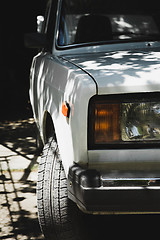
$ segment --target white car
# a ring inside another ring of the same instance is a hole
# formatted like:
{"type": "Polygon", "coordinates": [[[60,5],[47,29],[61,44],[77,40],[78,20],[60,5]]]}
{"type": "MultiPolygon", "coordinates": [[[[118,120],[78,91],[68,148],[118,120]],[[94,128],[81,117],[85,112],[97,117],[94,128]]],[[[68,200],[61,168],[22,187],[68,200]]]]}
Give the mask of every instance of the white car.
{"type": "Polygon", "coordinates": [[[160,9],[156,3],[141,5],[106,0],[49,0],[47,4],[46,17],[38,17],[39,24],[38,32],[26,35],[26,45],[40,49],[38,54],[34,57],[31,69],[30,82],[30,97],[34,116],[44,147],[39,167],[37,191],[39,221],[46,239],[71,240],[85,239],[77,233],[77,228],[83,227],[77,223],[82,212],[92,214],[125,214],[160,213],[160,9]]]}

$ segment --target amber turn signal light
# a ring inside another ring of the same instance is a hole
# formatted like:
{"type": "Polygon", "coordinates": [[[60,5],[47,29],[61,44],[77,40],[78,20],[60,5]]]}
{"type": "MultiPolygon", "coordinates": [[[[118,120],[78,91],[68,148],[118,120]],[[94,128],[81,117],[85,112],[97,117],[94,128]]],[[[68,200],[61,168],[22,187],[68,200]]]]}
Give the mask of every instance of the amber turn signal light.
{"type": "Polygon", "coordinates": [[[97,144],[101,144],[118,141],[120,140],[120,125],[119,121],[120,117],[120,104],[116,103],[112,104],[96,103],[95,106],[95,115],[94,134],[94,142],[97,144]]]}

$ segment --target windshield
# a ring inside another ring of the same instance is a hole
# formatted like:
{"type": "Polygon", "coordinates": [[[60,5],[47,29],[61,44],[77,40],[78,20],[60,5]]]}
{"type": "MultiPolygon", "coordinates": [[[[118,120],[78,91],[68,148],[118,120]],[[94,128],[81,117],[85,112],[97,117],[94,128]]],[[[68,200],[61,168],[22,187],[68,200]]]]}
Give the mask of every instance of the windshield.
{"type": "Polygon", "coordinates": [[[108,43],[136,41],[158,40],[160,35],[160,9],[159,5],[153,3],[140,6],[134,2],[133,6],[130,0],[128,4],[127,4],[120,1],[116,2],[112,0],[63,0],[62,5],[61,12],[58,35],[58,42],[57,40],[59,46],[66,46],[76,44],[99,42],[99,43],[103,42],[108,43]]]}

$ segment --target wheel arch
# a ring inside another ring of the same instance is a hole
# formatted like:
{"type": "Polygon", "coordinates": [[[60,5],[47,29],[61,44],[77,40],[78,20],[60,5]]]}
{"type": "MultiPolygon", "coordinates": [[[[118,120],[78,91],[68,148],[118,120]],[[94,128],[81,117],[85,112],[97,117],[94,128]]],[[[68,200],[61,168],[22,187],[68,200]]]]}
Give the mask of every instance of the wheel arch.
{"type": "MultiPolygon", "coordinates": [[[[67,131],[68,135],[66,133],[66,138],[62,137],[62,132],[63,127],[58,126],[56,121],[56,119],[54,123],[54,119],[51,114],[47,111],[45,111],[42,124],[42,132],[44,145],[48,143],[49,138],[53,137],[57,143],[59,148],[60,154],[66,176],[68,176],[69,167],[73,165],[74,161],[74,152],[72,144],[72,137],[69,131],[67,131]]],[[[60,118],[59,121],[61,121],[60,118]]]]}
{"type": "Polygon", "coordinates": [[[55,129],[53,121],[51,114],[47,111],[44,113],[43,124],[43,138],[45,145],[50,137],[54,137],[55,141],[56,139],[55,129]]]}

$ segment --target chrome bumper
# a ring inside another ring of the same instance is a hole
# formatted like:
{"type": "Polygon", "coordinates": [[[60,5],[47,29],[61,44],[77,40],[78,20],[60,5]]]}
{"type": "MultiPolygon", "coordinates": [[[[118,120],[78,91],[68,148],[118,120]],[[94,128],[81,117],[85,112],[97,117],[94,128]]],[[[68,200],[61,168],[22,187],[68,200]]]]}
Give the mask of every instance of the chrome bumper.
{"type": "Polygon", "coordinates": [[[100,173],[95,170],[86,170],[76,165],[70,168],[68,179],[68,192],[69,198],[77,204],[81,210],[88,213],[99,214],[131,214],[156,213],[160,213],[160,178],[153,176],[147,177],[147,178],[143,176],[134,178],[132,177],[125,177],[119,178],[107,175],[100,175],[100,173]]]}

